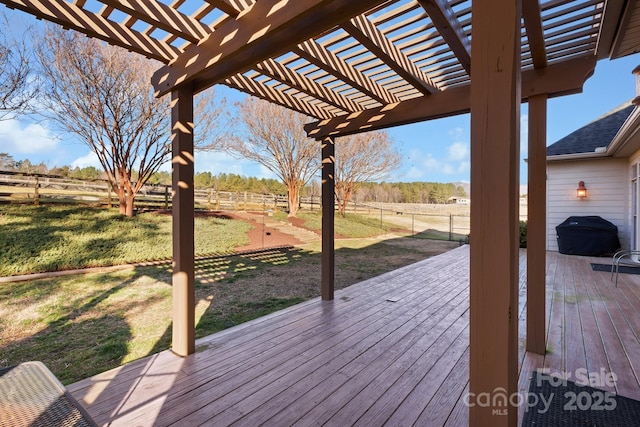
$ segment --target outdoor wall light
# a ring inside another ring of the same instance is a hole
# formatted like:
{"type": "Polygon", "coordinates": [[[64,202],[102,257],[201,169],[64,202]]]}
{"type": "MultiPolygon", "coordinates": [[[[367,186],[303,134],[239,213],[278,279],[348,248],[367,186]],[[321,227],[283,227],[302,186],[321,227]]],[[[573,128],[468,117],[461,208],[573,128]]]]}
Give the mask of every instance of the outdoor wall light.
{"type": "Polygon", "coordinates": [[[576,191],[576,196],[577,198],[582,200],[587,198],[587,190],[585,186],[584,181],[579,181],[577,190],[576,191]]]}

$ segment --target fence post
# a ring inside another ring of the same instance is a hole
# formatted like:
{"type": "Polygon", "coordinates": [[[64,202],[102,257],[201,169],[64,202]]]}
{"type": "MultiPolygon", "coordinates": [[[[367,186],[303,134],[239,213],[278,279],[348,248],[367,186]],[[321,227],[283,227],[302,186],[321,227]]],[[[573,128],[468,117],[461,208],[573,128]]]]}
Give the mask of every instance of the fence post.
{"type": "Polygon", "coordinates": [[[165,186],[164,203],[164,209],[168,209],[169,205],[169,193],[168,188],[169,188],[166,184],[165,186]]]}
{"type": "Polygon", "coordinates": [[[211,206],[212,190],[210,187],[208,190],[207,206],[207,210],[211,210],[211,206]]]}
{"type": "Polygon", "coordinates": [[[415,236],[415,226],[414,228],[415,222],[415,214],[412,213],[412,236],[415,236]]]}
{"type": "Polygon", "coordinates": [[[35,179],[34,198],[34,205],[37,206],[39,205],[39,178],[36,174],[35,179]]]}
{"type": "Polygon", "coordinates": [[[107,190],[108,194],[107,205],[108,209],[111,209],[112,207],[112,196],[111,191],[112,189],[110,183],[107,183],[107,190]]]}
{"type": "Polygon", "coordinates": [[[453,241],[453,214],[450,214],[449,231],[449,241],[453,241]]]}

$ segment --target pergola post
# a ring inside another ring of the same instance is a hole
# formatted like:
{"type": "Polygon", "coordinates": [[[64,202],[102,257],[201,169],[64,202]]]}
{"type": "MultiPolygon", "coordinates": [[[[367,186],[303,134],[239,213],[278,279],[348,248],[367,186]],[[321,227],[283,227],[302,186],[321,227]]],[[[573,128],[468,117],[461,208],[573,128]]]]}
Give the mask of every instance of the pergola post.
{"type": "Polygon", "coordinates": [[[528,213],[527,236],[527,322],[526,345],[527,351],[545,355],[546,348],[545,309],[546,264],[546,133],[547,111],[547,94],[533,96],[528,98],[528,213]]]}
{"type": "Polygon", "coordinates": [[[517,356],[518,297],[519,197],[519,151],[521,84],[521,1],[505,0],[484,0],[472,3],[473,27],[471,77],[471,183],[470,302],[470,426],[515,426],[517,422],[517,409],[510,398],[517,392],[518,365],[517,356]]]}
{"type": "Polygon", "coordinates": [[[322,256],[321,279],[321,295],[323,300],[334,300],[335,263],[334,224],[335,182],[335,140],[331,137],[327,137],[322,140],[322,169],[321,173],[322,185],[321,193],[322,201],[322,256]]]}
{"type": "Polygon", "coordinates": [[[186,356],[195,352],[195,299],[194,276],[194,159],[193,90],[190,84],[174,89],[171,93],[172,147],[172,176],[173,198],[172,206],[173,220],[173,317],[172,348],[173,352],[181,356],[186,356]]]}

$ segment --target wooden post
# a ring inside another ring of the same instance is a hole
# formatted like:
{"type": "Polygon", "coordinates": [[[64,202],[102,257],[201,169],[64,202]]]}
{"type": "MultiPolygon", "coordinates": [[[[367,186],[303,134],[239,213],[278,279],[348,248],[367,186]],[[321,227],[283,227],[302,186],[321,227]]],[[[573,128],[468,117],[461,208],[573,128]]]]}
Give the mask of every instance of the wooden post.
{"type": "Polygon", "coordinates": [[[39,178],[36,174],[35,179],[34,198],[34,204],[35,206],[39,206],[39,178]]]}
{"type": "Polygon", "coordinates": [[[334,296],[335,266],[334,223],[335,177],[335,144],[333,138],[327,137],[322,142],[321,150],[322,156],[322,246],[321,290],[322,300],[333,300],[334,296]]]}
{"type": "Polygon", "coordinates": [[[168,209],[169,203],[169,186],[165,185],[164,187],[165,191],[164,200],[164,209],[168,209]]]}
{"type": "Polygon", "coordinates": [[[528,208],[527,235],[527,323],[526,346],[528,351],[540,354],[545,354],[546,348],[545,308],[546,264],[546,133],[547,111],[547,95],[529,96],[528,103],[528,208]]]}
{"type": "Polygon", "coordinates": [[[193,118],[193,91],[191,87],[181,87],[171,92],[172,130],[172,165],[173,201],[172,205],[173,221],[173,317],[172,351],[182,357],[195,352],[195,299],[194,276],[194,154],[193,118]]]}
{"type": "Polygon", "coordinates": [[[471,180],[472,184],[471,231],[473,238],[470,247],[470,384],[469,388],[470,426],[515,426],[517,422],[517,409],[512,398],[517,393],[518,365],[518,327],[519,165],[519,154],[521,81],[520,76],[521,12],[519,0],[485,0],[472,2],[473,22],[471,96],[471,180]]]}

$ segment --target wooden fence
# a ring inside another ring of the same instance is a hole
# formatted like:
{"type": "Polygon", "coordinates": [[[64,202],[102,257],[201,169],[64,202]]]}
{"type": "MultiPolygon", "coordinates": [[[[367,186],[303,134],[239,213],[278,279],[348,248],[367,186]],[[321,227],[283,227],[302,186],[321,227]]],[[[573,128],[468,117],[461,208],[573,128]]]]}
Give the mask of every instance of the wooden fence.
{"type": "MultiPolygon", "coordinates": [[[[9,203],[74,203],[107,206],[118,205],[117,197],[106,180],[83,180],[47,175],[18,173],[14,172],[0,171],[0,202],[9,203]]],[[[240,192],[218,191],[214,189],[195,189],[194,193],[196,208],[212,210],[287,210],[287,195],[267,194],[259,194],[244,191],[240,192]]],[[[136,196],[136,208],[170,209],[172,196],[171,187],[164,185],[144,185],[136,196]]],[[[303,209],[320,210],[320,196],[309,196],[302,198],[301,203],[303,209]]]]}
{"type": "MultiPolygon", "coordinates": [[[[54,176],[0,171],[0,203],[28,203],[32,204],[67,203],[85,204],[110,207],[118,204],[117,196],[105,180],[81,180],[54,176]]],[[[395,223],[398,228],[411,231],[411,235],[423,235],[446,240],[459,240],[469,235],[469,206],[450,204],[442,205],[432,204],[386,203],[376,202],[362,203],[350,202],[347,206],[347,212],[375,218],[380,220],[381,229],[395,223]]],[[[262,194],[247,192],[218,191],[214,189],[194,189],[196,209],[231,211],[245,210],[271,212],[288,210],[286,195],[262,194]]],[[[136,198],[136,209],[171,209],[171,186],[160,185],[144,185],[136,198]]],[[[322,208],[320,196],[307,196],[301,198],[301,209],[305,210],[318,211],[322,208]]]]}

